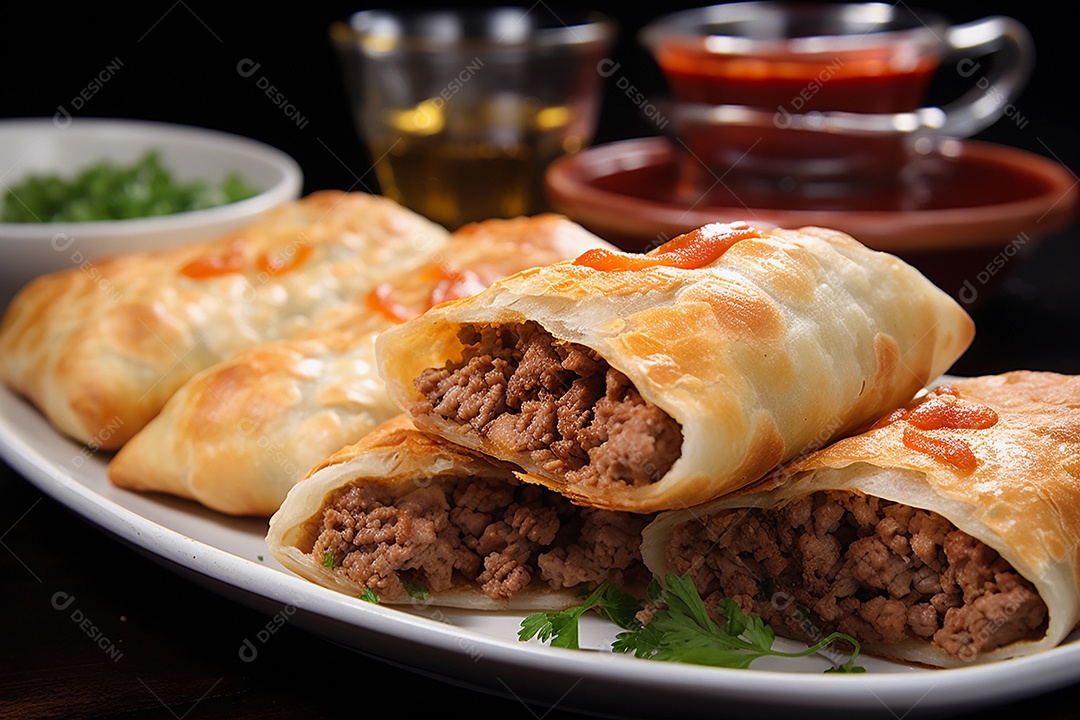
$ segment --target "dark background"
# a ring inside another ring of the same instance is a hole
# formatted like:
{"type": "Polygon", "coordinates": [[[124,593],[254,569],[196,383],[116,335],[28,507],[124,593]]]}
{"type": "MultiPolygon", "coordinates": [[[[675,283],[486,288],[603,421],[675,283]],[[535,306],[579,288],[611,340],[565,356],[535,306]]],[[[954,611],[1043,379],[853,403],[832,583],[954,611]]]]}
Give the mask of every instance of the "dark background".
{"type": "MultiPolygon", "coordinates": [[[[0,564],[5,598],[0,615],[0,716],[37,717],[324,717],[394,711],[419,716],[449,712],[524,718],[563,717],[565,711],[494,698],[415,677],[286,626],[256,664],[244,665],[235,658],[236,637],[263,627],[267,618],[192,585],[95,531],[0,465],[0,564]],[[123,661],[110,663],[93,643],[48,603],[57,588],[77,596],[83,610],[125,645],[123,661]]],[[[0,117],[52,117],[62,106],[75,116],[140,118],[189,124],[241,134],[269,143],[291,154],[304,167],[306,192],[326,188],[376,190],[367,151],[356,134],[337,63],[326,34],[330,23],[364,7],[355,3],[330,2],[284,5],[169,0],[125,5],[22,3],[8,11],[0,29],[0,117]],[[260,75],[272,82],[304,120],[301,128],[255,85],[260,75]],[[72,102],[102,69],[119,61],[119,70],[77,111],[72,102]],[[256,76],[242,77],[236,65],[245,58],[260,64],[256,76]]],[[[977,342],[954,370],[967,375],[1026,367],[1080,373],[1080,294],[1075,277],[1080,265],[1078,234],[1076,224],[1043,240],[1031,256],[1011,264],[1009,280],[973,312],[979,328],[977,342]]],[[[949,1],[928,6],[960,23],[999,12],[1021,19],[1033,33],[1038,51],[1034,76],[1016,106],[1028,123],[1000,122],[979,137],[1054,158],[1076,171],[1080,164],[1076,137],[1079,99],[1075,29],[1062,8],[1035,3],[949,1]]],[[[663,80],[635,35],[653,17],[694,3],[636,5],[609,0],[589,4],[619,22],[619,40],[612,53],[623,74],[647,94],[664,92],[663,80]]],[[[655,128],[638,116],[630,99],[608,85],[596,142],[651,135],[655,128]]],[[[1002,711],[1036,717],[1073,717],[1078,691],[1068,690],[1002,711]]],[[[534,11],[559,13],[570,5],[552,2],[533,5],[534,11]]]]}
{"type": "MultiPolygon", "coordinates": [[[[366,150],[355,132],[336,57],[328,40],[328,27],[366,5],[342,2],[322,2],[282,6],[245,2],[225,3],[168,0],[117,9],[107,4],[21,4],[19,20],[4,22],[1,51],[4,71],[0,116],[52,116],[62,105],[77,116],[132,117],[191,124],[238,133],[270,143],[288,152],[300,162],[307,176],[306,190],[352,187],[358,180],[375,189],[366,150]],[[71,102],[107,64],[119,59],[123,66],[76,112],[71,102]],[[260,75],[272,82],[305,121],[300,128],[255,85],[260,75]],[[254,76],[242,77],[236,65],[246,58],[261,65],[254,76]]],[[[1035,37],[1038,53],[1036,72],[1016,107],[1028,122],[1023,128],[1003,120],[980,137],[1057,157],[1072,168],[1077,162],[1074,132],[1079,107],[1075,30],[1063,15],[1040,3],[948,1],[926,5],[958,23],[994,14],[1007,14],[1024,21],[1035,37]]],[[[597,0],[587,5],[617,20],[620,32],[611,58],[621,64],[620,72],[647,94],[664,92],[662,76],[636,38],[639,28],[658,15],[700,3],[679,2],[638,5],[614,0],[597,0]]],[[[638,116],[630,100],[609,82],[596,142],[655,134],[655,127],[638,116]]],[[[523,3],[535,12],[558,15],[583,5],[554,2],[523,3]]],[[[393,7],[426,7],[432,4],[398,0],[393,7]]]]}
{"type": "MultiPolygon", "coordinates": [[[[62,107],[75,116],[128,117],[183,123],[232,132],[267,142],[291,154],[304,168],[306,192],[326,188],[378,191],[367,150],[356,132],[337,59],[327,37],[330,24],[370,5],[337,1],[288,6],[250,2],[214,3],[203,0],[167,0],[136,5],[20,4],[18,19],[3,22],[0,49],[4,71],[0,96],[0,117],[54,116],[62,107]],[[76,111],[73,101],[108,64],[122,66],[76,111]],[[273,84],[297,114],[291,118],[256,85],[261,77],[273,84]],[[256,73],[245,78],[236,70],[240,61],[259,63],[256,73]]],[[[954,367],[959,374],[981,374],[1021,367],[1080,373],[1080,295],[1073,277],[1080,264],[1080,245],[1068,231],[1041,240],[1034,257],[1008,262],[1009,281],[993,299],[984,294],[974,314],[980,331],[971,352],[954,367]]],[[[978,138],[1020,148],[1056,159],[1075,172],[1080,166],[1077,120],[1080,115],[1080,62],[1077,57],[1075,27],[1060,10],[1038,2],[950,0],[925,6],[959,23],[995,14],[1012,15],[1030,28],[1037,47],[1034,75],[1015,105],[1023,123],[1002,119],[978,138]]],[[[660,72],[636,38],[641,26],[659,15],[696,4],[692,2],[635,4],[613,0],[596,0],[588,6],[616,20],[620,29],[611,59],[620,64],[619,74],[647,95],[662,94],[666,88],[660,72]]],[[[655,134],[656,127],[640,116],[633,101],[608,78],[596,143],[655,134]]],[[[930,101],[955,98],[957,73],[941,72],[932,85],[930,101]]],[[[551,1],[522,4],[537,13],[559,15],[582,5],[551,1]]],[[[429,7],[432,3],[398,0],[393,7],[429,7]]]]}

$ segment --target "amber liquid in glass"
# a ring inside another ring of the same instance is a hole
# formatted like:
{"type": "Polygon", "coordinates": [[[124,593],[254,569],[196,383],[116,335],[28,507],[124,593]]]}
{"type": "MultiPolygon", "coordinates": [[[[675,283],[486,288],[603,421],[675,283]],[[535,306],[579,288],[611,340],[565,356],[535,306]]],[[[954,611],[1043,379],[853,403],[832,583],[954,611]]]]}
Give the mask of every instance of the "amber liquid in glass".
{"type": "Polygon", "coordinates": [[[556,156],[580,148],[580,140],[566,133],[570,112],[566,107],[541,107],[535,101],[499,99],[480,102],[463,108],[426,100],[415,107],[386,113],[383,136],[371,141],[377,178],[385,195],[452,230],[466,223],[496,217],[514,217],[546,210],[542,187],[544,170],[556,156]]]}

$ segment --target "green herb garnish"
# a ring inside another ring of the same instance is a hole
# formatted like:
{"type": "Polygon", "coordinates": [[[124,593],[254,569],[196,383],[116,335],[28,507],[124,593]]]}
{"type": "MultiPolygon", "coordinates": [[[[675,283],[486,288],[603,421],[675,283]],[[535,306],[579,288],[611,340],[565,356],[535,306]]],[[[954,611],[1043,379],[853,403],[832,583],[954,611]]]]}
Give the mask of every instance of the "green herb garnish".
{"type": "Polygon", "coordinates": [[[864,668],[855,664],[861,647],[854,638],[842,633],[833,633],[803,651],[788,653],[772,649],[775,638],[773,630],[756,614],[745,615],[732,599],[722,599],[718,607],[725,620],[722,626],[711,619],[690,577],[670,575],[667,579],[667,589],[662,589],[655,581],[649,586],[648,601],[661,602],[666,606],[654,612],[649,623],[643,626],[634,616],[641,608],[636,599],[622,592],[609,582],[604,582],[579,605],[559,612],[537,613],[528,616],[522,621],[518,639],[525,641],[535,637],[556,647],[578,649],[578,620],[591,608],[626,630],[618,635],[612,645],[612,651],[620,653],[632,653],[639,658],[745,669],[755,660],[764,656],[796,658],[811,655],[838,641],[849,643],[855,650],[845,663],[825,671],[831,673],[864,673],[864,668]]]}
{"type": "Polygon", "coordinates": [[[720,600],[719,609],[726,621],[721,626],[709,617],[704,604],[689,577],[670,575],[662,598],[668,607],[656,611],[649,623],[636,630],[619,634],[613,646],[615,652],[632,653],[637,657],[655,660],[672,661],[732,668],[748,668],[754,660],[766,656],[793,658],[811,655],[838,641],[849,643],[855,650],[845,663],[825,672],[864,672],[864,668],[854,664],[861,647],[855,639],[843,633],[833,633],[803,651],[788,653],[772,649],[775,638],[774,631],[756,614],[745,615],[731,598],[720,600]]]}
{"type": "Polygon", "coordinates": [[[129,167],[103,161],[85,169],[74,178],[65,179],[57,175],[34,175],[9,188],[4,198],[0,221],[20,223],[115,220],[165,215],[219,206],[251,197],[258,192],[235,174],[230,174],[218,187],[202,182],[180,183],[162,166],[157,152],[150,151],[129,167]]]}
{"type": "Polygon", "coordinates": [[[358,597],[360,600],[374,604],[379,604],[380,602],[378,595],[369,587],[365,587],[358,597]]]}
{"type": "Polygon", "coordinates": [[[416,599],[424,601],[430,597],[430,592],[427,587],[421,584],[408,582],[404,582],[403,584],[407,594],[416,599]]]}
{"type": "Polygon", "coordinates": [[[638,602],[633,596],[623,593],[610,581],[604,581],[586,597],[582,604],[557,612],[542,612],[529,615],[522,622],[518,637],[523,641],[536,637],[542,642],[550,642],[551,646],[574,649],[579,649],[579,619],[587,610],[594,609],[604,617],[625,629],[630,629],[641,626],[634,616],[640,609],[638,602]]]}
{"type": "Polygon", "coordinates": [[[333,569],[334,563],[334,556],[332,552],[326,552],[323,559],[323,566],[328,569],[333,569]]]}

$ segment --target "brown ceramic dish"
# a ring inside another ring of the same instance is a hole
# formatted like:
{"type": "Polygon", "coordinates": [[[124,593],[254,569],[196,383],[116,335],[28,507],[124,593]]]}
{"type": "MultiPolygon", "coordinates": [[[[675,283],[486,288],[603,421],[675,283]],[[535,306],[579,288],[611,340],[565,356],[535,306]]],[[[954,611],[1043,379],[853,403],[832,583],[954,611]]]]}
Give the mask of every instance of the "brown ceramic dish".
{"type": "Polygon", "coordinates": [[[847,232],[869,246],[897,254],[915,265],[940,287],[964,300],[964,291],[983,290],[1013,256],[1029,251],[1035,240],[1066,225],[1073,216],[1080,196],[1075,179],[1064,167],[1044,157],[1018,149],[976,141],[948,141],[939,155],[924,162],[924,173],[917,182],[888,191],[875,191],[859,195],[811,196],[733,188],[723,177],[705,175],[706,192],[687,190],[685,158],[667,138],[644,138],[601,145],[555,161],[546,174],[546,188],[553,208],[627,250],[644,251],[677,234],[711,222],[745,220],[761,227],[825,226],[847,232]]]}

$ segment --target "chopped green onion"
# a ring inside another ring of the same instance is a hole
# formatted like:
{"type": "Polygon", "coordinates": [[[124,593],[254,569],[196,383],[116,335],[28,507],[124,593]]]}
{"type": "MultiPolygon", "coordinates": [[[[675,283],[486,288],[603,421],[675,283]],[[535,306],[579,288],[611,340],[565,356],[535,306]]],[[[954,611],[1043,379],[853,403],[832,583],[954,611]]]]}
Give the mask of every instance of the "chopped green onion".
{"type": "Polygon", "coordinates": [[[426,586],[417,583],[405,582],[404,587],[407,593],[413,598],[424,601],[430,597],[430,592],[426,586]]]}
{"type": "Polygon", "coordinates": [[[72,179],[64,179],[57,175],[32,175],[7,190],[0,213],[0,221],[17,223],[50,222],[73,222],[126,219],[165,215],[219,206],[250,197],[258,193],[233,172],[218,187],[202,182],[178,183],[162,165],[157,152],[151,150],[133,165],[123,167],[105,160],[87,168],[72,179]]]}

